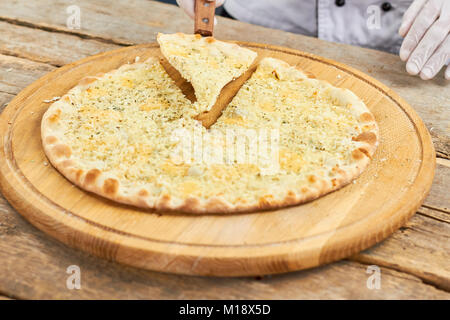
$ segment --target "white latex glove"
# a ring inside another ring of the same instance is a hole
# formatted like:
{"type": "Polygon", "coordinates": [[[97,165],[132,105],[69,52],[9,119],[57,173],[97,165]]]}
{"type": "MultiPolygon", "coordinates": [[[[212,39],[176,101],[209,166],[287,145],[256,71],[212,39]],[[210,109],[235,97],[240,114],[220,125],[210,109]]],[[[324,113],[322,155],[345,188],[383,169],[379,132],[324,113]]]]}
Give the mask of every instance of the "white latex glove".
{"type": "MultiPolygon", "coordinates": [[[[195,0],[176,0],[176,1],[178,4],[190,18],[194,19],[195,15],[194,8],[195,4],[195,0]]],[[[225,0],[216,0],[215,6],[217,7],[222,6],[225,0]]],[[[217,20],[215,17],[214,19],[214,23],[216,26],[217,22],[217,20]]]]}
{"type": "MultiPolygon", "coordinates": [[[[400,49],[400,57],[403,61],[407,61],[406,69],[409,74],[415,75],[419,74],[422,79],[427,80],[433,78],[450,59],[450,0],[415,0],[404,14],[402,23],[398,33],[405,38],[400,49]]],[[[445,78],[450,81],[450,66],[448,66],[445,73],[445,78]]]]}

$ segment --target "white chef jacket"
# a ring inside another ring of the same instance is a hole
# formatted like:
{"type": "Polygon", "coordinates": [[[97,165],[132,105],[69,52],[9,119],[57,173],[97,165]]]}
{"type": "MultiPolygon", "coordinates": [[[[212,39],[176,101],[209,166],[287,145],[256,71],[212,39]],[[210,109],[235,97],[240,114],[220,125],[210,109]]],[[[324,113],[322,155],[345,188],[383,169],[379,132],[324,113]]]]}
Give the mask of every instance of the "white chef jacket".
{"type": "Polygon", "coordinates": [[[344,43],[386,51],[398,54],[403,39],[398,34],[403,15],[413,0],[394,0],[388,1],[370,0],[235,0],[227,0],[224,7],[232,17],[250,23],[320,38],[329,41],[344,43]]]}

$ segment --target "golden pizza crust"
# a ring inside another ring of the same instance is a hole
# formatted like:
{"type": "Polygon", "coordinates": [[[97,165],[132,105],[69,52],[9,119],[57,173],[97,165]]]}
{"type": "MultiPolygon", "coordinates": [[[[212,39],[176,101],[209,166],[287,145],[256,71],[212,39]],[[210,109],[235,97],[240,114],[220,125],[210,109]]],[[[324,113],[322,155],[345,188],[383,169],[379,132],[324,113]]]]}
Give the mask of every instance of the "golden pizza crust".
{"type": "Polygon", "coordinates": [[[279,208],[307,202],[344,186],[360,175],[369,163],[378,143],[378,129],[375,119],[362,101],[349,90],[334,87],[324,81],[313,79],[297,69],[280,60],[268,58],[262,60],[257,70],[241,89],[212,128],[221,132],[231,129],[274,127],[282,133],[291,134],[303,129],[301,137],[311,135],[312,128],[303,128],[298,124],[313,123],[326,125],[327,130],[333,130],[345,140],[339,147],[346,150],[341,160],[338,151],[308,150],[321,146],[333,146],[331,142],[324,141],[328,136],[319,130],[310,148],[295,140],[292,144],[281,141],[282,172],[272,175],[262,176],[257,166],[245,164],[204,165],[200,164],[173,164],[166,158],[156,158],[158,154],[169,148],[163,144],[170,140],[156,133],[152,134],[148,146],[140,140],[136,144],[138,148],[128,150],[132,140],[144,133],[132,130],[143,130],[150,126],[160,133],[169,133],[178,127],[196,128],[206,134],[206,130],[192,118],[196,115],[195,107],[182,95],[168,76],[164,72],[157,59],[150,59],[146,62],[123,66],[109,73],[86,78],[59,100],[51,105],[43,117],[41,127],[43,146],[46,154],[53,166],[72,182],[82,188],[117,202],[160,211],[179,211],[196,214],[249,212],[279,208]],[[97,83],[109,83],[108,81],[130,89],[122,97],[141,93],[137,88],[144,88],[145,103],[133,105],[127,117],[153,116],[152,120],[136,121],[126,130],[106,134],[90,148],[88,143],[77,143],[78,138],[89,139],[96,125],[114,129],[114,125],[122,123],[124,110],[98,104],[109,92],[97,83]],[[169,101],[146,98],[159,91],[164,87],[171,95],[169,101]],[[103,158],[95,152],[107,144],[111,144],[111,158],[103,158]],[[94,122],[81,121],[71,128],[68,123],[76,121],[77,117],[96,118],[94,122]],[[337,162],[330,164],[324,163],[320,171],[321,156],[329,154],[331,160],[337,162]],[[131,158],[135,159],[120,172],[118,168],[131,158]],[[76,133],[86,125],[93,125],[81,133],[76,133]],[[292,123],[283,124],[283,119],[292,119],[292,123]],[[300,151],[310,159],[300,159],[300,151]],[[98,124],[99,119],[106,119],[106,124],[98,124]],[[325,122],[320,117],[324,112],[327,117],[325,122]],[[158,161],[147,165],[146,159],[158,161]],[[159,169],[150,175],[146,176],[146,172],[159,169]],[[113,158],[123,151],[123,157],[113,158]],[[335,116],[338,121],[328,123],[335,116]],[[135,74],[144,76],[134,79],[135,74]],[[115,146],[119,141],[123,147],[115,146]],[[132,169],[143,169],[135,173],[132,169]],[[270,88],[276,88],[271,95],[270,88]],[[304,101],[298,105],[297,100],[304,101]],[[177,113],[172,114],[173,107],[177,113]],[[159,88],[153,91],[152,86],[159,88]]]}

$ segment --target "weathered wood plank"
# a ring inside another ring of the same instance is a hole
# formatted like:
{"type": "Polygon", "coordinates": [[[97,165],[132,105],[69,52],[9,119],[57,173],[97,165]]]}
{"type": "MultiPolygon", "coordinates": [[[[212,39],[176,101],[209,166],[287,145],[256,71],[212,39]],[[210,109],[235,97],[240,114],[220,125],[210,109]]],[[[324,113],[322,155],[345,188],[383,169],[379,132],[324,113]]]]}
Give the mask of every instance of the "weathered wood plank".
{"type": "Polygon", "coordinates": [[[193,33],[193,22],[189,21],[180,10],[175,7],[156,2],[137,0],[117,0],[112,7],[110,2],[106,0],[93,1],[83,0],[76,3],[81,12],[80,29],[72,29],[67,26],[67,20],[69,16],[66,10],[73,2],[62,0],[52,2],[46,1],[38,4],[27,1],[19,1],[15,3],[2,3],[0,9],[0,19],[14,23],[26,25],[30,23],[42,29],[50,29],[55,31],[82,35],[89,38],[102,38],[114,43],[127,45],[153,41],[157,38],[155,32],[180,32],[193,33]],[[115,22],[110,18],[121,16],[115,22]],[[47,6],[47,8],[40,7],[47,6]]]}
{"type": "Polygon", "coordinates": [[[34,62],[24,59],[10,56],[0,55],[0,93],[4,93],[13,95],[17,94],[28,85],[49,72],[56,68],[47,64],[34,62]]]}
{"type": "Polygon", "coordinates": [[[411,274],[415,275],[428,283],[432,283],[436,286],[450,292],[450,223],[428,217],[431,215],[428,211],[425,215],[416,213],[406,225],[380,244],[362,252],[351,259],[355,261],[387,267],[411,274]]]}
{"type": "Polygon", "coordinates": [[[438,164],[445,166],[450,168],[450,160],[441,158],[438,158],[437,161],[438,164]]]}
{"type": "Polygon", "coordinates": [[[0,54],[9,55],[23,58],[38,62],[47,63],[56,66],[61,66],[88,56],[115,49],[121,47],[114,44],[101,42],[93,40],[83,39],[77,36],[40,30],[12,24],[0,21],[0,34],[2,34],[2,40],[0,44],[0,54]]]}
{"type": "Polygon", "coordinates": [[[424,206],[420,207],[417,213],[442,222],[450,223],[450,214],[446,212],[441,211],[428,208],[424,206]]]}
{"type": "Polygon", "coordinates": [[[0,112],[7,106],[8,102],[12,100],[15,96],[15,95],[3,92],[0,92],[0,112]]]}
{"type": "MultiPolygon", "coordinates": [[[[219,17],[219,23],[215,29],[215,36],[222,39],[260,42],[286,46],[313,53],[342,62],[366,72],[394,89],[415,108],[431,132],[439,156],[450,158],[450,135],[448,130],[450,115],[450,90],[442,90],[449,86],[441,74],[432,81],[423,81],[406,73],[404,64],[397,56],[373,50],[328,42],[300,35],[274,30],[219,17]]],[[[48,30],[79,35],[84,38],[93,38],[103,41],[126,45],[155,41],[156,32],[192,32],[193,24],[177,7],[156,2],[135,0],[128,1],[122,0],[116,1],[112,7],[108,0],[99,0],[95,1],[79,0],[77,4],[81,10],[81,29],[77,30],[69,29],[66,25],[67,17],[66,8],[73,3],[69,0],[52,1],[48,0],[37,2],[21,0],[14,2],[3,1],[0,5],[0,20],[26,25],[48,30]]]]}
{"type": "Polygon", "coordinates": [[[146,299],[214,299],[368,299],[450,299],[450,294],[423,283],[420,279],[414,276],[381,267],[381,290],[369,290],[366,285],[369,276],[366,272],[367,266],[356,262],[342,261],[315,269],[264,278],[260,280],[253,278],[207,278],[172,275],[135,269],[92,257],[87,254],[67,247],[53,240],[32,226],[11,209],[4,199],[0,197],[0,275],[0,290],[18,298],[46,299],[50,298],[71,299],[89,298],[146,299]],[[81,290],[67,290],[66,282],[69,275],[66,271],[70,265],[79,265],[81,273],[81,290]]]}
{"type": "Polygon", "coordinates": [[[424,203],[424,205],[430,208],[435,209],[446,212],[450,214],[450,167],[438,162],[436,165],[436,171],[433,184],[429,194],[424,203]]]}

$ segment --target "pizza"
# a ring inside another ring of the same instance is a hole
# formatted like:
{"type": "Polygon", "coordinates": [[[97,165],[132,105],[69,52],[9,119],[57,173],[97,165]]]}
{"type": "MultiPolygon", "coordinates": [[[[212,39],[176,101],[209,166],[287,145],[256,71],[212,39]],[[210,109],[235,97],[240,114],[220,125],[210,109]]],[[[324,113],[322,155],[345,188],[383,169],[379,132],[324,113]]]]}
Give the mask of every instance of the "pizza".
{"type": "Polygon", "coordinates": [[[180,72],[181,76],[191,83],[194,89],[197,100],[197,108],[199,112],[205,112],[210,110],[216,101],[223,87],[229,82],[243,74],[251,65],[257,55],[254,51],[241,47],[236,44],[220,41],[212,37],[201,37],[199,34],[191,35],[180,33],[175,34],[157,34],[157,40],[160,45],[161,51],[172,66],[180,72]]]}
{"type": "Polygon", "coordinates": [[[151,58],[147,61],[124,65],[116,70],[84,79],[60,99],[52,104],[42,118],[41,131],[44,150],[53,166],[69,180],[83,189],[118,202],[159,211],[178,211],[195,214],[251,212],[295,205],[312,200],[344,186],[359,176],[367,166],[376,149],[379,139],[377,122],[362,100],[349,90],[335,87],[324,81],[307,77],[305,73],[283,61],[271,58],[262,59],[250,79],[246,81],[215,123],[208,130],[195,119],[199,106],[187,99],[165,71],[157,58],[151,58]]]}

